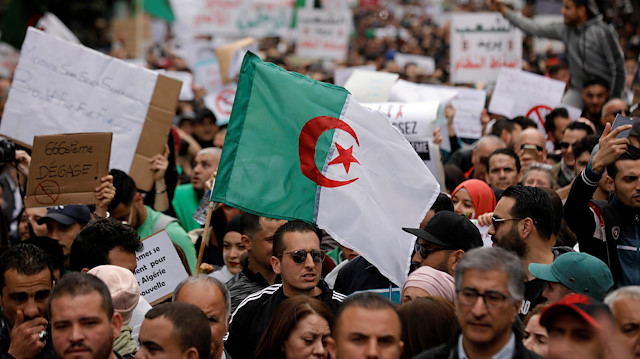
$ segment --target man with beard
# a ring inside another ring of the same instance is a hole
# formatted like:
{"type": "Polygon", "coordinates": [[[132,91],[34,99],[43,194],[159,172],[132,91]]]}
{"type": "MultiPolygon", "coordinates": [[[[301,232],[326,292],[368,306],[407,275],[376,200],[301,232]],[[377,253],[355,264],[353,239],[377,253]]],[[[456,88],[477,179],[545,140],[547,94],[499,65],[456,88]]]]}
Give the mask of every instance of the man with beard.
{"type": "Polygon", "coordinates": [[[526,276],[525,283],[525,293],[520,312],[520,316],[525,316],[531,308],[544,301],[542,295],[546,282],[533,276],[528,270],[529,263],[536,263],[551,264],[555,258],[551,248],[550,239],[553,229],[554,222],[552,205],[549,195],[539,187],[511,186],[505,190],[495,209],[492,219],[492,224],[488,232],[492,236],[493,246],[498,246],[514,252],[521,259],[526,276]]]}
{"type": "Polygon", "coordinates": [[[61,359],[66,358],[116,359],[121,357],[113,351],[113,341],[119,334],[122,322],[120,314],[115,312],[110,292],[107,286],[98,278],[90,274],[74,272],[64,276],[56,285],[51,293],[48,306],[51,317],[52,339],[57,358],[61,359]]]}
{"type": "Polygon", "coordinates": [[[176,216],[186,231],[190,231],[194,229],[201,228],[201,225],[192,218],[193,214],[198,207],[201,199],[205,191],[205,183],[217,170],[220,161],[221,149],[217,148],[209,147],[199,151],[194,159],[193,173],[192,182],[178,186],[175,191],[172,203],[176,216]]]}

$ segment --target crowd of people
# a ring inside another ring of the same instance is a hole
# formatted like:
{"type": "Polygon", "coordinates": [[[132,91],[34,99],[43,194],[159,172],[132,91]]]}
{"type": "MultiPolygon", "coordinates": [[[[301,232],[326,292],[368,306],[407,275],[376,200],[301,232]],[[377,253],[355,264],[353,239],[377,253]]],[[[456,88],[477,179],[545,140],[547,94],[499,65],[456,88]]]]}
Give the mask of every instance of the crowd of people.
{"type": "MultiPolygon", "coordinates": [[[[111,169],[95,189],[97,204],[27,208],[22,199],[31,161],[28,149],[16,149],[14,162],[4,165],[0,178],[2,213],[0,217],[0,301],[2,308],[0,359],[61,358],[339,358],[640,358],[640,251],[640,111],[632,91],[640,53],[639,9],[620,1],[609,4],[586,0],[563,0],[564,23],[541,27],[498,0],[483,4],[473,1],[455,4],[456,11],[496,10],[527,34],[563,40],[566,54],[535,54],[525,38],[524,69],[567,82],[564,102],[583,109],[581,118],[574,121],[564,107],[555,108],[545,116],[545,133],[528,117],[505,118],[485,111],[481,115],[482,137],[472,143],[457,136],[452,125],[455,110],[447,105],[447,137],[435,132],[435,143],[449,142],[452,152],[442,154],[445,186],[417,228],[398,228],[416,237],[411,258],[392,258],[411,262],[411,271],[404,283],[393,283],[354,248],[345,247],[311,223],[264,217],[219,203],[210,214],[210,231],[205,233],[203,222],[225,143],[226,126],[202,103],[206,90],[194,87],[194,101],[180,101],[165,149],[148,161],[155,183],[150,191],[140,191],[133,178],[120,169],[111,169]],[[142,239],[165,229],[189,277],[172,289],[172,295],[153,306],[145,299],[135,276],[142,239]],[[635,124],[612,127],[617,114],[629,116],[635,124]]],[[[374,65],[378,71],[395,72],[410,82],[448,84],[448,28],[431,17],[420,0],[389,3],[389,8],[353,8],[355,29],[346,62],[335,64],[296,61],[291,43],[275,37],[260,40],[262,58],[321,81],[333,82],[331,71],[339,66],[374,65]],[[429,75],[412,63],[401,68],[393,60],[395,52],[434,57],[437,70],[429,75]]],[[[148,52],[148,66],[190,71],[178,52],[166,47],[166,53],[148,52]]],[[[2,79],[2,109],[11,79],[2,79]]],[[[526,4],[522,13],[530,16],[536,2],[526,4]]],[[[372,246],[385,238],[370,238],[372,246]]]]}

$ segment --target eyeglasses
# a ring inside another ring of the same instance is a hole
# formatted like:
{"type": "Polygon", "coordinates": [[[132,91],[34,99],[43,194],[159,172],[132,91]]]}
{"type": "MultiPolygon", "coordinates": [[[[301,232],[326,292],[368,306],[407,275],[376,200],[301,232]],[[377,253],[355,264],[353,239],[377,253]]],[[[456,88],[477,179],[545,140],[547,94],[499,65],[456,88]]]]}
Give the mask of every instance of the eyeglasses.
{"type": "Polygon", "coordinates": [[[626,116],[628,110],[615,110],[617,111],[613,111],[612,114],[614,117],[618,115],[622,115],[626,116]]]}
{"type": "Polygon", "coordinates": [[[421,257],[425,260],[427,258],[429,254],[440,251],[444,250],[448,250],[451,248],[439,247],[428,247],[421,244],[417,241],[414,245],[414,251],[420,253],[421,257]]]}
{"type": "Polygon", "coordinates": [[[465,288],[456,291],[458,296],[458,300],[460,304],[467,306],[471,306],[476,304],[478,297],[482,297],[487,308],[494,309],[498,309],[503,308],[505,301],[510,297],[506,295],[497,291],[487,291],[483,293],[479,293],[476,289],[472,288],[465,288]]]}
{"type": "Polygon", "coordinates": [[[307,258],[307,254],[310,254],[312,258],[315,263],[322,263],[325,257],[325,253],[321,250],[317,249],[314,249],[309,252],[305,250],[301,249],[300,250],[296,250],[289,252],[283,253],[284,256],[290,254],[292,258],[295,263],[300,264],[305,262],[307,258]]]}
{"type": "Polygon", "coordinates": [[[559,144],[561,148],[565,148],[565,149],[570,147],[571,146],[575,145],[575,141],[574,143],[570,143],[566,142],[562,141],[564,142],[560,142],[560,144],[559,144]]]}
{"type": "Polygon", "coordinates": [[[544,148],[538,145],[528,144],[522,144],[520,147],[521,150],[530,149],[535,149],[539,152],[543,152],[544,148]]]}
{"type": "Polygon", "coordinates": [[[516,220],[518,221],[524,219],[522,218],[509,218],[505,219],[501,218],[497,218],[492,216],[491,218],[492,224],[495,230],[497,231],[500,224],[501,224],[507,221],[516,220]]]}

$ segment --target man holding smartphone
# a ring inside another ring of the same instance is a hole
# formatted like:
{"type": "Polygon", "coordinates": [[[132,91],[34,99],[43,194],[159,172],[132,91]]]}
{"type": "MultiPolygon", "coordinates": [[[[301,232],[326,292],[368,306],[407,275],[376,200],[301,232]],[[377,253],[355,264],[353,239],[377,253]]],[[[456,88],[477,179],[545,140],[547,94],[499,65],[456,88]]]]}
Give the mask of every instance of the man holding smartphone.
{"type": "Polygon", "coordinates": [[[640,284],[640,247],[637,242],[640,229],[640,149],[632,146],[626,137],[617,137],[621,132],[630,130],[632,125],[622,125],[612,130],[612,125],[607,123],[599,142],[599,149],[592,158],[587,168],[577,176],[565,205],[565,220],[578,238],[581,251],[597,257],[608,265],[618,286],[636,285],[640,284]],[[592,201],[591,197],[596,189],[605,169],[613,181],[614,188],[613,195],[605,201],[592,201]]]}

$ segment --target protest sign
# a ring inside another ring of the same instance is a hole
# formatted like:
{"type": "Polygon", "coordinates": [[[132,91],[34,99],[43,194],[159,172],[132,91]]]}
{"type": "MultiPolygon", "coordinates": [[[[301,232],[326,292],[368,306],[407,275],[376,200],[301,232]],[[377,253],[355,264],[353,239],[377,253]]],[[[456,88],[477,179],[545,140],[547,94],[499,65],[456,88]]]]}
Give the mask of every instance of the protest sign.
{"type": "Polygon", "coordinates": [[[91,132],[113,132],[113,139],[109,167],[127,170],[134,179],[139,189],[149,191],[153,185],[153,174],[149,170],[149,159],[157,154],[162,153],[172,124],[180,86],[180,82],[158,74],[150,70],[136,67],[82,46],[63,41],[30,27],[27,33],[0,126],[0,133],[27,147],[33,146],[33,136],[66,133],[91,132]]]}
{"type": "Polygon", "coordinates": [[[490,226],[484,226],[479,224],[477,219],[471,219],[471,221],[478,229],[481,235],[481,236],[483,243],[483,247],[492,247],[492,237],[488,232],[490,228],[490,226]]]}
{"type": "Polygon", "coordinates": [[[45,207],[59,205],[96,204],[95,190],[101,183],[101,178],[108,175],[112,133],[76,133],[55,135],[35,136],[33,143],[33,148],[27,183],[26,195],[24,202],[27,207],[45,207]]]}
{"type": "Polygon", "coordinates": [[[452,100],[458,93],[457,87],[438,87],[422,84],[418,84],[404,80],[399,80],[392,86],[388,101],[397,102],[409,102],[432,101],[437,101],[441,103],[446,103],[452,100]]]}
{"type": "Polygon", "coordinates": [[[501,68],[494,91],[488,108],[489,112],[505,116],[511,118],[518,116],[525,116],[530,118],[538,123],[538,127],[545,135],[544,126],[545,116],[555,107],[561,102],[565,87],[564,82],[548,78],[535,74],[513,69],[501,68]]]}
{"type": "Polygon", "coordinates": [[[179,95],[179,101],[191,101],[195,98],[192,87],[193,81],[193,76],[190,72],[184,71],[169,71],[162,69],[156,71],[163,75],[177,80],[182,82],[182,83],[179,95]]]}
{"type": "MultiPolygon", "coordinates": [[[[455,112],[453,124],[457,137],[468,139],[479,139],[482,135],[482,126],[480,118],[486,102],[486,95],[485,91],[470,88],[458,87],[453,88],[444,86],[435,86],[438,88],[445,88],[449,90],[455,89],[457,93],[455,97],[450,102],[454,108],[455,112]]],[[[444,133],[442,137],[446,137],[444,133]]]]}
{"type": "Polygon", "coordinates": [[[416,65],[422,72],[422,74],[429,75],[433,74],[436,65],[435,60],[431,57],[417,55],[397,53],[394,56],[394,60],[398,65],[403,70],[408,63],[412,63],[416,65]]]}
{"type": "Polygon", "coordinates": [[[392,86],[395,83],[399,76],[398,74],[382,72],[374,72],[355,69],[345,84],[345,88],[361,103],[372,102],[384,102],[388,101],[392,86]]]}
{"type": "Polygon", "coordinates": [[[141,57],[142,49],[142,43],[147,40],[151,39],[151,32],[150,21],[148,17],[139,18],[131,17],[130,18],[120,19],[112,19],[111,26],[113,34],[112,37],[121,41],[128,56],[136,58],[141,57]]]}
{"type": "Polygon", "coordinates": [[[143,249],[136,253],[137,265],[134,274],[138,282],[140,289],[140,295],[152,305],[157,304],[170,297],[176,287],[180,282],[188,277],[188,275],[167,232],[163,230],[142,240],[143,249]]]}
{"type": "Polygon", "coordinates": [[[261,38],[268,36],[289,36],[294,0],[170,0],[171,7],[175,14],[174,33],[190,37],[200,35],[211,35],[235,38],[246,36],[261,38]]]}
{"type": "Polygon", "coordinates": [[[310,9],[302,8],[297,10],[296,35],[297,33],[296,50],[296,55],[303,58],[316,59],[328,59],[341,61],[346,59],[348,49],[352,15],[351,10],[347,8],[338,10],[330,8],[316,9],[310,9]]]}
{"type": "Polygon", "coordinates": [[[223,86],[222,81],[222,76],[220,70],[220,64],[215,56],[212,58],[196,63],[194,70],[196,81],[197,84],[205,89],[209,93],[214,92],[223,86]]]}
{"type": "Polygon", "coordinates": [[[224,125],[228,123],[230,116],[236,92],[237,83],[230,83],[222,88],[205,96],[203,100],[206,107],[212,111],[216,117],[216,122],[218,126],[224,125]]]}
{"type": "Polygon", "coordinates": [[[346,82],[355,70],[357,69],[374,72],[376,71],[375,65],[363,65],[361,66],[356,66],[338,69],[334,70],[334,84],[343,87],[345,86],[346,82]]]}
{"type": "Polygon", "coordinates": [[[37,21],[36,28],[37,28],[50,35],[52,35],[69,42],[80,44],[80,42],[73,32],[56,16],[52,13],[48,12],[37,21]]]}
{"type": "Polygon", "coordinates": [[[455,83],[474,83],[480,81],[492,82],[496,80],[499,70],[504,67],[521,69],[522,49],[522,33],[499,13],[457,13],[452,15],[451,24],[450,67],[451,81],[455,83]]]}
{"type": "Polygon", "coordinates": [[[232,81],[234,81],[239,72],[245,54],[249,51],[256,53],[259,51],[255,39],[249,37],[216,48],[215,52],[219,62],[221,78],[224,85],[232,81]]]}

